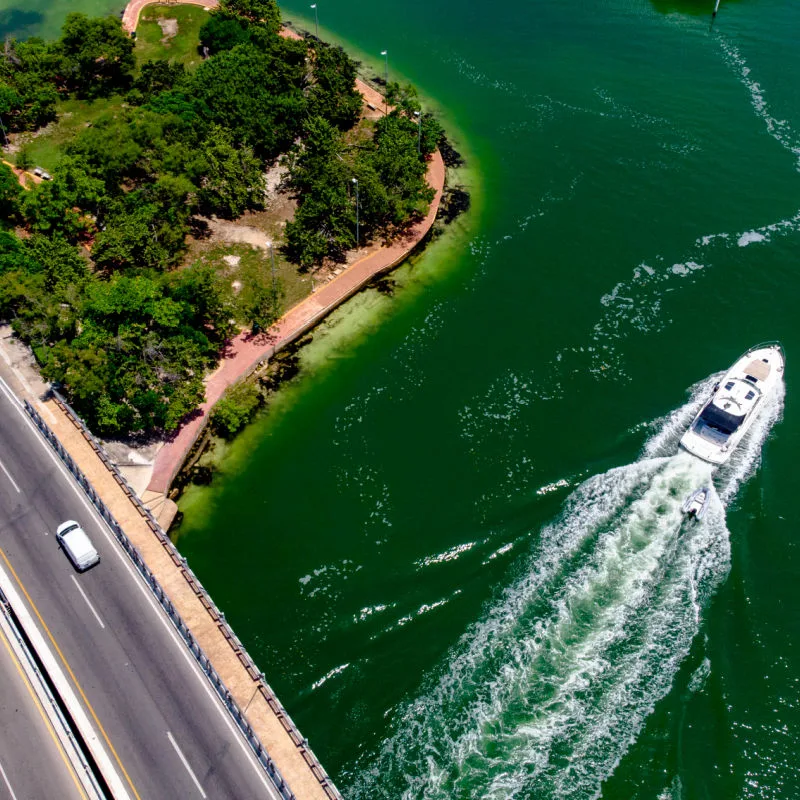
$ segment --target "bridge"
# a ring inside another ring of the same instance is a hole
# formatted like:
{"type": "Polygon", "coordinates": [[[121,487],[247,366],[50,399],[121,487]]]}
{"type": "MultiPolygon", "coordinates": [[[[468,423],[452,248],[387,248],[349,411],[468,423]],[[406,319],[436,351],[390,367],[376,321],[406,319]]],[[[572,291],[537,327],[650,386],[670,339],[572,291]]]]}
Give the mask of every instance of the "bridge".
{"type": "Polygon", "coordinates": [[[147,798],[267,798],[271,800],[342,800],[339,794],[218,609],[154,519],[140,503],[77,417],[63,402],[19,398],[0,377],[0,641],[0,672],[23,713],[14,716],[13,728],[26,732],[0,743],[0,797],[80,797],[143,800],[147,798]],[[76,573],[53,537],[56,527],[66,519],[78,520],[101,555],[101,563],[84,573],[76,573]]]}

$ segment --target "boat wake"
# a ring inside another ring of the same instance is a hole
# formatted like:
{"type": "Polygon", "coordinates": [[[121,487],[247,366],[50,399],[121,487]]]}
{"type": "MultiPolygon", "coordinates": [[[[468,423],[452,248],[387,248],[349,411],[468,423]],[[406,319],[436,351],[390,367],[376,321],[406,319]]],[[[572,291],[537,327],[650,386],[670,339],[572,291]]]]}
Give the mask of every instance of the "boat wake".
{"type": "Polygon", "coordinates": [[[635,740],[658,701],[665,696],[698,631],[709,599],[728,573],[731,554],[724,507],[757,464],[762,444],[782,410],[782,394],[774,396],[722,473],[685,453],[675,455],[678,440],[714,377],[697,386],[689,402],[664,421],[651,438],[639,461],[588,479],[570,495],[560,518],[540,532],[522,577],[506,589],[481,620],[464,635],[439,674],[432,678],[420,696],[396,714],[393,735],[384,742],[376,760],[360,771],[351,796],[439,800],[454,798],[587,798],[600,796],[602,784],[635,740]],[[708,510],[702,520],[687,520],[680,509],[688,493],[702,485],[712,486],[708,510]]]}

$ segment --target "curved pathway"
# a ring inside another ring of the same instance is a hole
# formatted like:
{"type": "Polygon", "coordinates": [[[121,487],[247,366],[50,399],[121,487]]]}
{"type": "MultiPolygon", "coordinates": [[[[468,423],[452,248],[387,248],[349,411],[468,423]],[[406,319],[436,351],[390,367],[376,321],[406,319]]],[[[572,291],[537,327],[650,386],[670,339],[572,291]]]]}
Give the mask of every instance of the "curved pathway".
{"type": "Polygon", "coordinates": [[[173,0],[170,2],[159,3],[152,0],[131,0],[125,8],[122,19],[122,28],[129,33],[133,33],[138,25],[140,14],[144,7],[148,5],[166,5],[189,4],[196,5],[211,9],[217,7],[219,0],[173,0]]]}
{"type": "Polygon", "coordinates": [[[435,219],[443,191],[445,167],[438,149],[434,154],[429,165],[427,179],[436,192],[427,216],[397,242],[357,261],[338,276],[286,312],[263,336],[254,337],[248,333],[241,333],[233,339],[219,367],[206,380],[206,400],[192,418],[185,422],[174,437],[163,446],[156,457],[148,491],[165,493],[206,424],[211,410],[227,388],[254,370],[261,362],[270,358],[277,351],[298,338],[343,302],[357,292],[376,275],[400,264],[428,233],[435,219]]]}
{"type": "MultiPolygon", "coordinates": [[[[253,337],[249,332],[239,334],[231,340],[217,369],[205,379],[205,401],[158,453],[146,493],[154,500],[154,495],[165,495],[188,454],[207,423],[210,411],[228,387],[242,379],[276,352],[301,336],[342,303],[357,292],[376,275],[400,264],[427,235],[436,217],[444,188],[445,167],[441,154],[437,149],[428,164],[427,181],[435,190],[435,195],[425,218],[408,230],[406,234],[391,244],[369,254],[358,260],[339,275],[286,312],[265,334],[253,337]]],[[[122,26],[129,32],[134,32],[143,7],[152,4],[152,0],[131,0],[124,12],[122,26]]],[[[381,94],[358,78],[356,82],[367,109],[380,115],[384,100],[381,94]]],[[[189,3],[212,9],[218,5],[218,0],[173,0],[174,3],[189,3]]],[[[281,34],[290,38],[303,38],[285,27],[281,34]]]]}

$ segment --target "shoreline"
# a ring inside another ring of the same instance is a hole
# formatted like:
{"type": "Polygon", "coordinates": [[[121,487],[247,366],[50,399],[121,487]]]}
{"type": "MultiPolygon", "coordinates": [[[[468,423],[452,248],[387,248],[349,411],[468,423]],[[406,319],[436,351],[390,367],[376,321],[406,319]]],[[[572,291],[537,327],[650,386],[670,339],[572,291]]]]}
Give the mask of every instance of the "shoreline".
{"type": "MultiPolygon", "coordinates": [[[[142,493],[143,500],[152,507],[162,506],[177,475],[183,468],[206,427],[213,407],[228,388],[243,380],[288,344],[295,342],[346,301],[367,286],[376,276],[393,270],[426,243],[436,218],[445,189],[446,165],[438,148],[429,160],[427,180],[436,193],[425,218],[414,225],[396,242],[364,256],[287,311],[264,333],[255,336],[243,331],[231,340],[226,355],[221,358],[216,369],[206,377],[206,400],[162,446],[155,457],[147,486],[142,493]]],[[[356,78],[356,85],[364,100],[364,114],[376,111],[382,116],[383,96],[361,78],[356,78]]],[[[173,5],[145,0],[131,0],[123,15],[123,27],[130,32],[134,29],[144,8],[149,5],[173,5]]],[[[210,8],[216,7],[218,0],[177,0],[176,4],[190,4],[210,8]]],[[[305,38],[285,24],[281,35],[299,39],[305,38]]]]}

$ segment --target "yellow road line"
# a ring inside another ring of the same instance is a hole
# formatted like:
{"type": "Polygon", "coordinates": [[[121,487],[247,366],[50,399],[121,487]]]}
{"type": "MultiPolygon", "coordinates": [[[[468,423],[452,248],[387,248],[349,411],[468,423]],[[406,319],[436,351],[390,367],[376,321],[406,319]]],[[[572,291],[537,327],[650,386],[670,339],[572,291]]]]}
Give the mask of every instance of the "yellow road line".
{"type": "Polygon", "coordinates": [[[0,628],[0,637],[24,683],[50,734],[80,794],[85,800],[89,800],[66,754],[49,718],[46,713],[38,696],[34,690],[19,660],[13,650],[4,632],[0,628]]]}
{"type": "Polygon", "coordinates": [[[2,548],[0,548],[0,555],[22,591],[65,667],[108,746],[137,800],[142,800],[101,723],[78,681],[69,664],[26,589],[2,548]]]}

